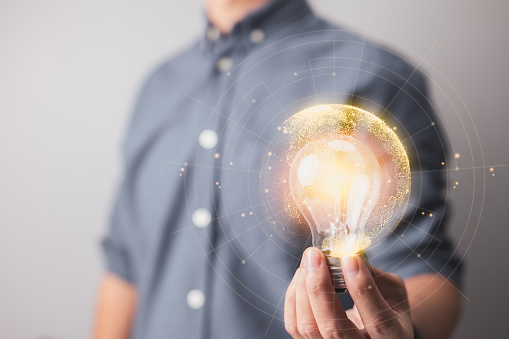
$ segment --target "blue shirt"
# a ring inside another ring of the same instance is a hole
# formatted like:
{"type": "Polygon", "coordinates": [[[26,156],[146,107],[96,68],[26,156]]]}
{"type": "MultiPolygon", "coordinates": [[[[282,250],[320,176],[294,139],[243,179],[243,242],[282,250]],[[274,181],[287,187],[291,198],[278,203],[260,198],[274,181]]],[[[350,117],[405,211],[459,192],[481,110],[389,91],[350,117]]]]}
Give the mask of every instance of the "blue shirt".
{"type": "MultiPolygon", "coordinates": [[[[267,147],[278,126],[290,115],[317,103],[352,103],[378,115],[397,131],[409,151],[412,173],[412,196],[403,220],[390,235],[367,253],[374,265],[405,277],[428,272],[460,282],[460,265],[445,231],[446,209],[446,146],[440,130],[440,121],[427,95],[426,78],[416,67],[384,47],[324,21],[314,15],[304,0],[275,0],[235,25],[230,35],[223,36],[209,24],[204,36],[179,55],[157,68],[147,79],[140,93],[123,146],[124,178],[119,190],[108,233],[102,243],[109,271],[135,285],[139,296],[132,338],[282,338],[287,336],[283,322],[284,294],[303,250],[290,244],[271,230],[273,220],[267,213],[259,187],[260,166],[267,147]]],[[[345,308],[351,307],[351,298],[347,294],[339,296],[345,308]]]]}

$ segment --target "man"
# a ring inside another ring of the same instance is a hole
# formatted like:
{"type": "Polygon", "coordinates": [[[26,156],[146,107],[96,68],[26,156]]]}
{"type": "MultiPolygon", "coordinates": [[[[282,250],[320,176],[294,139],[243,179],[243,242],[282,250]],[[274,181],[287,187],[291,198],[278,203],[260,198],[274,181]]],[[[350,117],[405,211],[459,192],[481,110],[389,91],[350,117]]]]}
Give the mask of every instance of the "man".
{"type": "Polygon", "coordinates": [[[95,338],[281,338],[290,335],[296,338],[347,337],[414,337],[414,330],[424,338],[444,338],[450,335],[459,315],[460,301],[455,285],[459,284],[459,265],[444,230],[445,210],[443,166],[446,162],[445,150],[437,123],[438,117],[426,96],[425,78],[416,68],[382,47],[321,20],[314,15],[304,0],[207,0],[206,7],[209,24],[203,37],[183,53],[158,68],[146,81],[135,109],[124,145],[125,177],[119,191],[109,232],[103,243],[109,270],[101,281],[95,331],[95,338]],[[291,114],[315,103],[353,103],[376,113],[397,130],[409,152],[412,170],[412,195],[407,212],[394,232],[367,253],[374,267],[357,258],[345,258],[343,264],[350,294],[339,295],[341,305],[331,289],[323,257],[316,249],[308,249],[301,260],[302,250],[269,231],[274,217],[267,214],[258,188],[260,168],[267,146],[279,125],[291,114]],[[300,262],[294,282],[289,282],[300,262]]]}

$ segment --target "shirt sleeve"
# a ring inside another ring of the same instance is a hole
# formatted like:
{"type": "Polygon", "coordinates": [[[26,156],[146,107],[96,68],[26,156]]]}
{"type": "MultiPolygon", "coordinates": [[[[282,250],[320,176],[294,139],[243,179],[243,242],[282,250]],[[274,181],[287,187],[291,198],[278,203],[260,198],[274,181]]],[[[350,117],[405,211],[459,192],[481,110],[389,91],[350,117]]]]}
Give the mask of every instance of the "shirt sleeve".
{"type": "Polygon", "coordinates": [[[141,232],[140,225],[137,225],[137,213],[139,208],[136,204],[136,172],[144,153],[143,147],[144,139],[148,129],[146,125],[151,120],[146,115],[151,109],[150,103],[154,101],[153,94],[157,84],[157,80],[161,72],[159,67],[150,74],[144,83],[137,98],[123,141],[122,148],[123,179],[118,189],[113,207],[107,232],[101,243],[107,270],[134,285],[136,281],[137,263],[140,254],[141,232]]]}
{"type": "Polygon", "coordinates": [[[409,155],[411,170],[411,196],[403,218],[393,231],[366,253],[372,263],[384,270],[395,273],[405,278],[424,273],[439,274],[460,286],[462,265],[446,229],[450,205],[447,199],[447,144],[441,130],[440,119],[428,97],[426,82],[422,73],[407,65],[397,75],[386,74],[377,78],[372,85],[365,89],[370,102],[378,102],[382,111],[381,116],[390,126],[394,126],[409,155]]]}
{"type": "Polygon", "coordinates": [[[119,277],[133,284],[135,283],[135,270],[133,256],[133,226],[129,220],[128,187],[128,182],[125,178],[117,194],[117,196],[111,217],[110,226],[106,235],[101,242],[102,248],[105,258],[107,270],[119,277]]]}

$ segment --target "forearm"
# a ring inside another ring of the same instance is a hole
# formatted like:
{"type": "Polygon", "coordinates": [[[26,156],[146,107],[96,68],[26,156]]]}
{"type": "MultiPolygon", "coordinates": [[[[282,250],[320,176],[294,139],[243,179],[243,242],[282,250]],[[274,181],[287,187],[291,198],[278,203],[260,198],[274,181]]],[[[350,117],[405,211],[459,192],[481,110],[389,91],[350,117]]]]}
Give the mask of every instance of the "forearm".
{"type": "Polygon", "coordinates": [[[136,306],[136,291],[133,285],[112,274],[106,274],[102,279],[99,289],[97,307],[95,318],[95,325],[93,339],[128,339],[132,325],[132,321],[136,306]]]}
{"type": "Polygon", "coordinates": [[[405,285],[407,290],[411,311],[412,321],[424,339],[435,339],[448,338],[451,334],[459,318],[461,311],[461,302],[459,293],[453,285],[453,283],[438,275],[432,274],[422,274],[405,280],[405,285]]]}

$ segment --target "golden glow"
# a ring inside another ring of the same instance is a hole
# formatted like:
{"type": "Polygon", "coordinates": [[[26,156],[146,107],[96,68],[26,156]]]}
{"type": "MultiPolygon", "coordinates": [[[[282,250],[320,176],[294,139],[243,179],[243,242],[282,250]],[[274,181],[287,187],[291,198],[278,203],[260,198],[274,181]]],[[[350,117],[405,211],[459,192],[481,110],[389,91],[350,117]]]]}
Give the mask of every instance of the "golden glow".
{"type": "MultiPolygon", "coordinates": [[[[332,200],[336,197],[342,202],[361,189],[370,191],[354,204],[362,205],[361,220],[363,214],[367,219],[358,226],[356,238],[349,242],[345,240],[345,232],[341,231],[321,238],[321,243],[313,245],[329,249],[332,256],[339,257],[356,253],[371,245],[374,239],[392,228],[400,221],[408,202],[410,191],[410,169],[408,155],[394,130],[373,114],[356,107],[345,105],[331,104],[311,107],[298,112],[280,126],[271,151],[271,156],[266,158],[267,163],[278,169],[262,178],[279,196],[287,213],[292,220],[300,220],[302,210],[311,211],[314,207],[323,208],[312,199],[332,200]],[[364,176],[370,180],[363,180],[364,188],[359,189],[355,177],[364,176]],[[290,165],[299,162],[291,167],[294,180],[286,181],[290,172],[290,165]],[[290,194],[288,184],[292,185],[293,194],[290,194]],[[379,181],[375,180],[377,170],[379,174],[379,181]],[[375,188],[378,184],[378,192],[372,193],[375,188]],[[373,202],[365,197],[374,197],[373,202]],[[376,160],[366,160],[371,157],[376,160]],[[363,151],[363,147],[370,151],[363,151]]],[[[304,232],[304,228],[301,222],[302,227],[287,227],[284,231],[276,229],[278,233],[287,239],[304,232]]],[[[311,227],[310,219],[302,213],[311,227]]],[[[352,222],[346,218],[345,224],[352,222]]],[[[341,208],[347,208],[341,203],[341,208]]]]}

